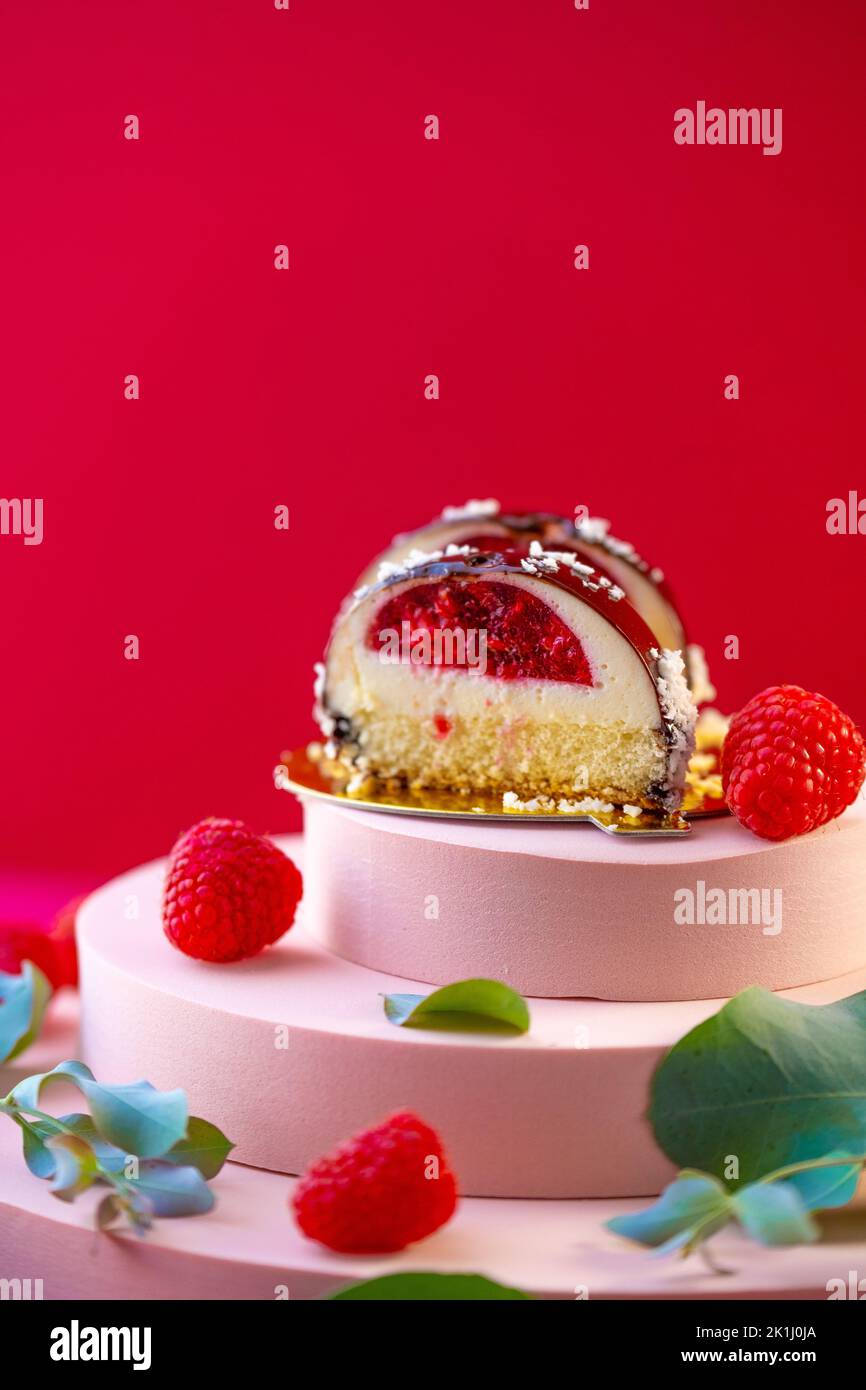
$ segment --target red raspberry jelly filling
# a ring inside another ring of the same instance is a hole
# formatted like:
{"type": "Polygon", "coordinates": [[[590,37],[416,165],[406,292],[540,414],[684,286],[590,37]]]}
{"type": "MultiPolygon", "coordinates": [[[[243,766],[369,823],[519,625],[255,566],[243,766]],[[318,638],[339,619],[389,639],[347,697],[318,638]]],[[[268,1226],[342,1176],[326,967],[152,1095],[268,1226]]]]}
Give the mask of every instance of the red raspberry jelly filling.
{"type": "Polygon", "coordinates": [[[383,602],[367,632],[367,647],[377,652],[394,651],[395,638],[400,644],[400,660],[414,665],[457,666],[464,669],[483,665],[477,657],[486,650],[485,674],[502,680],[537,679],[593,685],[592,672],[580,641],[565,623],[539,598],[518,585],[487,580],[464,581],[452,579],[417,585],[383,602]],[[435,641],[436,631],[455,634],[450,642],[435,641]],[[423,659],[411,660],[411,648],[423,652],[423,659]]]}

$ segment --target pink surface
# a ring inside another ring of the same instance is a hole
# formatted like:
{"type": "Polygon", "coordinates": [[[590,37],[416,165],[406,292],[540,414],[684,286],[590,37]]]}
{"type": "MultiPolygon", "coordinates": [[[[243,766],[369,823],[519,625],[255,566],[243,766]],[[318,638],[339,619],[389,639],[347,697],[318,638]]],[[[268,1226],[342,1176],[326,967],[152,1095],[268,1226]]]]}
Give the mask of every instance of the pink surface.
{"type": "Polygon", "coordinates": [[[104,874],[167,851],[178,831],[205,814],[242,815],[260,829],[297,826],[297,813],[269,782],[275,756],[311,733],[309,675],[344,589],[390,536],[469,496],[604,515],[670,576],[695,640],[705,642],[725,709],[780,679],[814,685],[866,721],[861,662],[866,640],[862,536],[826,534],[826,500],[863,486],[864,283],[848,253],[864,243],[862,53],[866,19],[860,0],[811,7],[788,0],[591,4],[466,0],[293,3],[278,13],[271,1],[43,1],[4,5],[3,176],[4,345],[3,496],[45,498],[43,545],[0,537],[4,748],[0,846],[15,861],[92,864],[104,874]],[[784,108],[784,151],[675,146],[673,112],[700,101],[784,108]],[[140,115],[141,140],[123,139],[125,113],[140,115]],[[141,400],[123,400],[126,374],[140,375],[141,400]],[[123,637],[140,636],[140,661],[123,660],[123,637]],[[292,268],[274,271],[273,246],[286,242],[292,268]],[[423,139],[427,112],[440,116],[441,140],[423,139]],[[275,505],[290,507],[290,531],[273,530],[275,505]],[[590,270],[572,268],[576,243],[590,247],[590,270]],[[740,400],[723,399],[726,374],[740,375],[740,400]],[[440,400],[424,400],[426,374],[440,376],[440,400]],[[723,659],[726,635],[739,637],[740,660],[723,659]]]}
{"type": "MultiPolygon", "coordinates": [[[[590,1298],[826,1298],[828,1279],[848,1279],[849,1269],[866,1269],[866,1213],[862,1208],[822,1219],[825,1236],[820,1245],[773,1251],[749,1243],[730,1230],[712,1242],[719,1262],[736,1272],[723,1278],[709,1274],[700,1261],[656,1260],[604,1230],[604,1220],[641,1205],[630,1201],[518,1201],[463,1199],[452,1222],[431,1238],[398,1255],[366,1258],[335,1255],[303,1238],[289,1215],[291,1179],[231,1163],[213,1182],[217,1207],[204,1217],[160,1221],[144,1240],[122,1231],[97,1234],[93,1228],[95,1191],[68,1205],[57,1200],[25,1169],[15,1128],[0,1122],[0,1274],[6,1278],[42,1278],[45,1299],[312,1299],[354,1280],[404,1270],[478,1272],[544,1298],[573,1299],[584,1289],[590,1298]]],[[[44,1041],[28,1055],[28,1070],[46,1067],[75,1052],[74,1015],[70,1012],[56,1034],[53,1054],[44,1041]]]]}
{"type": "Polygon", "coordinates": [[[337,803],[305,798],[306,896],[310,929],[329,950],[367,967],[438,984],[475,976],[495,976],[529,996],[582,996],[639,1001],[721,997],[753,984],[779,990],[830,978],[866,966],[866,801],[862,798],[842,818],[809,835],[776,844],[757,838],[729,817],[695,823],[690,837],[631,841],[606,835],[589,826],[460,821],[370,813],[337,803]],[[765,935],[761,924],[680,924],[675,920],[676,894],[686,888],[697,894],[699,881],[709,889],[763,890],[781,895],[781,931],[765,935]]]}
{"type": "MultiPolygon", "coordinates": [[[[248,962],[218,967],[195,962],[173,949],[160,931],[159,903],[164,867],[160,861],[115,880],[90,898],[79,915],[84,1057],[97,1074],[121,1082],[144,1076],[159,1087],[182,1086],[195,1112],[215,1121],[238,1144],[233,1157],[251,1165],[297,1173],[343,1138],[400,1108],[411,1107],[441,1132],[464,1194],[517,1197],[617,1196],[656,1192],[673,1172],[643,1119],[651,1073],[666,1048],[718,1007],[718,1002],[624,1004],[589,1000],[531,1000],[531,1031],[520,1038],[396,1028],[383,1017],[381,994],[388,992],[427,992],[424,985],[355,966],[325,951],[309,934],[314,905],[306,898],[299,924],[272,950],[248,962]],[[130,903],[140,915],[128,920],[130,903]]],[[[866,972],[797,991],[795,997],[811,1003],[844,996],[866,987],[866,972]]],[[[297,860],[301,853],[297,838],[281,843],[297,860]]]]}

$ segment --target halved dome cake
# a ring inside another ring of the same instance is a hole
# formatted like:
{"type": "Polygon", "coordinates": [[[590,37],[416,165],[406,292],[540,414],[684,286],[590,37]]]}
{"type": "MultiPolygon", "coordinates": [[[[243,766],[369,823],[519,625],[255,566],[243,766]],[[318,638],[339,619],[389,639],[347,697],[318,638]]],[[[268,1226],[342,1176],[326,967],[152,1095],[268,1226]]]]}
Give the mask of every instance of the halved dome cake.
{"type": "Polygon", "coordinates": [[[317,685],[317,711],[329,754],[350,777],[455,791],[495,792],[514,799],[555,798],[574,803],[587,798],[668,812],[678,808],[692,746],[696,709],[687,686],[681,653],[661,647],[620,586],[569,551],[550,551],[533,541],[528,555],[480,553],[467,548],[460,555],[429,556],[406,568],[391,566],[380,581],[361,589],[338,616],[317,685]]]}
{"type": "Polygon", "coordinates": [[[685,628],[673,594],[662,570],[646,561],[631,543],[612,535],[608,521],[591,517],[576,521],[553,513],[505,513],[495,499],[471,500],[462,507],[446,507],[441,516],[423,528],[396,537],[389,548],[373,560],[359,579],[360,585],[374,583],[382,566],[404,565],[416,555],[468,545],[484,552],[512,550],[525,555],[534,541],[551,548],[569,550],[621,588],[652,631],[660,648],[683,651],[689,682],[698,703],[715,698],[702,648],[687,643],[685,628]]]}

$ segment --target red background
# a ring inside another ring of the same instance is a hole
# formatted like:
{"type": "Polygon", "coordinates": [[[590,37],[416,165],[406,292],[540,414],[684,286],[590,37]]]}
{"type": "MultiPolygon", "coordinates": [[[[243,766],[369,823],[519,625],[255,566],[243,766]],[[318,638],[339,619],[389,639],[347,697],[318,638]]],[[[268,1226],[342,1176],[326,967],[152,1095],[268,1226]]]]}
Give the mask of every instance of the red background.
{"type": "Polygon", "coordinates": [[[45,498],[45,541],[37,548],[0,536],[3,751],[0,862],[101,875],[165,851],[179,829],[206,813],[236,815],[272,831],[298,823],[295,805],[270,783],[276,755],[310,735],[310,674],[337,602],[369,555],[399,530],[469,496],[498,496],[511,507],[591,508],[669,572],[729,709],[766,684],[789,679],[822,689],[864,722],[864,538],[826,535],[826,500],[866,486],[864,475],[864,6],[859,2],[593,0],[585,13],[568,0],[295,1],[282,13],[268,0],[98,0],[12,5],[3,14],[2,134],[4,327],[1,496],[45,498]],[[783,107],[783,153],[674,145],[673,110],[697,103],[783,107]],[[590,245],[590,271],[571,268],[575,243],[590,245]],[[141,375],[141,400],[123,400],[125,374],[141,375]],[[741,400],[723,400],[723,377],[740,374],[741,400]],[[724,635],[740,637],[740,661],[722,660],[724,635]],[[273,246],[290,245],[291,270],[274,270],[273,246]],[[423,399],[423,378],[440,374],[441,400],[423,399]],[[122,138],[124,115],[141,118],[139,142],[122,138]],[[423,139],[424,116],[441,118],[439,143],[423,139]],[[291,508],[289,533],[272,527],[277,503],[291,508]],[[141,660],[122,658],[127,633],[140,636],[141,660]]]}

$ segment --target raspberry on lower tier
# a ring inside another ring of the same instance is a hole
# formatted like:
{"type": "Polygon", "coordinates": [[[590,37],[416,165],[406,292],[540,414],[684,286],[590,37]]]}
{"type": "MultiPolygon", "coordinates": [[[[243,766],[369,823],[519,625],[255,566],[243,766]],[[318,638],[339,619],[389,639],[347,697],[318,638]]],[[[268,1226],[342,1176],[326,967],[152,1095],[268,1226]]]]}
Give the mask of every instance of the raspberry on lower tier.
{"type": "Polygon", "coordinates": [[[388,1120],[355,1136],[312,1166],[294,1192],[293,1205],[298,1224],[307,1236],[335,1250],[350,1253],[384,1253],[401,1249],[431,1234],[451,1218],[456,1206],[456,1185],[437,1134],[418,1117],[407,1112],[392,1115],[388,1120]]]}

